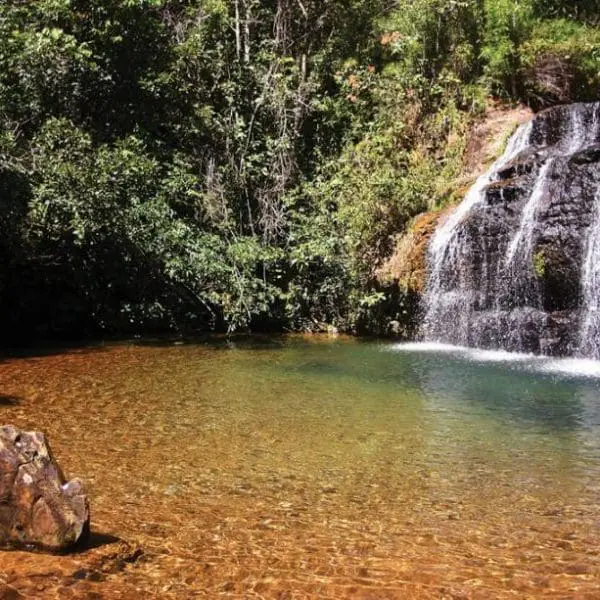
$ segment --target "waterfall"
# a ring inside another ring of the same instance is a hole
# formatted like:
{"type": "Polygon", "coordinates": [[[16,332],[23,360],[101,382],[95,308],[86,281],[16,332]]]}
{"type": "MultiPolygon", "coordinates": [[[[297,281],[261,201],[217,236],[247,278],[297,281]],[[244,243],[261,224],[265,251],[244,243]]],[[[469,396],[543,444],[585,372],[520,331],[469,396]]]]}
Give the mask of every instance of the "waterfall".
{"type": "Polygon", "coordinates": [[[570,121],[569,134],[566,139],[567,145],[567,150],[566,154],[569,155],[574,153],[581,149],[587,140],[589,132],[586,131],[586,127],[583,116],[581,111],[575,110],[570,113],[570,121]]]}
{"type": "Polygon", "coordinates": [[[502,156],[493,163],[486,173],[479,177],[462,202],[437,229],[432,238],[428,252],[429,273],[425,303],[427,310],[424,322],[425,336],[436,341],[446,337],[445,325],[456,326],[452,341],[466,345],[468,341],[468,325],[470,308],[474,301],[473,295],[467,285],[460,285],[458,290],[444,290],[445,281],[443,273],[454,266],[466,249],[461,232],[463,222],[476,205],[484,199],[486,187],[496,179],[498,171],[528,146],[533,123],[529,122],[520,126],[509,140],[502,156]],[[457,316],[460,322],[448,321],[449,316],[457,316]]]}
{"type": "MultiPolygon", "coordinates": [[[[519,227],[508,245],[504,261],[507,272],[513,275],[517,275],[525,273],[533,267],[533,254],[534,232],[539,208],[544,196],[548,191],[552,169],[556,157],[552,157],[542,164],[529,198],[522,212],[519,227]]],[[[597,136],[598,116],[598,110],[593,111],[592,126],[586,130],[585,113],[580,110],[574,110],[569,113],[569,117],[566,129],[567,133],[564,137],[565,151],[559,154],[569,157],[584,148],[588,142],[597,136]]]]}
{"type": "Polygon", "coordinates": [[[582,315],[579,336],[579,355],[600,359],[600,188],[595,195],[595,208],[587,244],[585,259],[583,264],[581,282],[583,301],[582,315]]]}
{"type": "Polygon", "coordinates": [[[483,192],[486,186],[493,181],[498,170],[513,158],[527,146],[533,123],[529,122],[520,126],[515,133],[509,140],[502,156],[493,163],[486,173],[479,177],[462,202],[436,231],[432,239],[430,247],[430,253],[433,259],[434,268],[442,264],[445,252],[448,248],[452,249],[452,243],[457,236],[459,225],[475,204],[483,199],[483,192]]]}
{"type": "Polygon", "coordinates": [[[542,300],[535,272],[536,268],[534,252],[534,236],[541,204],[546,194],[550,192],[550,181],[553,164],[555,159],[551,158],[544,163],[540,169],[528,199],[522,211],[518,228],[508,244],[503,259],[498,261],[496,277],[500,293],[496,292],[495,311],[492,315],[498,323],[502,320],[504,307],[501,299],[504,299],[504,304],[511,309],[510,324],[511,331],[496,332],[497,345],[501,347],[508,345],[521,350],[527,347],[527,343],[522,334],[532,316],[532,311],[539,311],[542,307],[542,300]]]}
{"type": "Polygon", "coordinates": [[[508,269],[513,272],[517,271],[515,263],[531,263],[533,241],[532,236],[535,227],[537,210],[541,199],[547,188],[548,184],[548,175],[552,166],[553,160],[549,159],[541,168],[530,197],[523,210],[519,227],[515,235],[509,243],[505,259],[505,264],[508,269]]]}
{"type": "Polygon", "coordinates": [[[555,354],[573,353],[600,358],[600,102],[556,107],[543,112],[519,128],[509,141],[503,155],[477,180],[462,202],[438,227],[431,239],[428,250],[428,277],[424,300],[424,318],[421,331],[425,340],[467,346],[555,354]]]}
{"type": "MultiPolygon", "coordinates": [[[[589,356],[600,360],[600,230],[600,187],[596,190],[593,215],[588,235],[585,259],[583,263],[581,282],[583,301],[582,315],[579,333],[579,354],[583,356],[589,356]]],[[[595,110],[592,128],[592,135],[596,135],[600,126],[600,110],[595,110]]]]}

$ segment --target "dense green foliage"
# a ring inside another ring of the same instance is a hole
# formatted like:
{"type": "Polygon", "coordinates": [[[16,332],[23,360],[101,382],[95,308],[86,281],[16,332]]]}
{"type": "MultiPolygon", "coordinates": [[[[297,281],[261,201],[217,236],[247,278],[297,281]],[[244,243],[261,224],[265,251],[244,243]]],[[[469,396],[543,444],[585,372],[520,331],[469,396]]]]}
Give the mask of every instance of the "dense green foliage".
{"type": "Polygon", "coordinates": [[[0,4],[0,316],[4,330],[73,334],[123,333],[173,329],[316,328],[331,324],[355,331],[380,330],[383,306],[389,318],[401,318],[403,300],[376,282],[375,271],[391,250],[393,238],[419,212],[445,203],[461,170],[469,122],[484,110],[489,95],[527,102],[538,108],[558,102],[596,98],[600,79],[599,7],[595,1],[479,0],[181,0],[9,0],[0,4]]]}

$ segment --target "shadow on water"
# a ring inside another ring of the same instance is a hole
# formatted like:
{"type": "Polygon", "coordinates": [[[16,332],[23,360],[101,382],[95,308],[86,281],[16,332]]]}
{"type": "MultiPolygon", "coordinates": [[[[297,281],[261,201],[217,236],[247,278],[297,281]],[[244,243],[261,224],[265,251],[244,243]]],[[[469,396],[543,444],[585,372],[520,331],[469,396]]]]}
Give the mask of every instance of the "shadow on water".
{"type": "Polygon", "coordinates": [[[15,359],[21,359],[40,358],[64,354],[71,352],[86,352],[84,351],[94,352],[101,351],[106,345],[104,341],[94,342],[82,342],[46,343],[42,343],[31,346],[12,346],[0,348],[0,363],[4,361],[15,359]]]}
{"type": "Polygon", "coordinates": [[[5,395],[0,393],[0,407],[4,406],[6,407],[10,407],[18,405],[20,403],[20,399],[14,396],[9,395],[5,395]]]}
{"type": "Polygon", "coordinates": [[[92,550],[124,542],[121,538],[108,534],[96,532],[92,532],[87,536],[83,535],[83,538],[74,545],[58,550],[34,544],[25,544],[17,542],[12,542],[2,547],[2,551],[20,552],[24,551],[33,553],[60,556],[64,556],[82,554],[92,550]]]}
{"type": "Polygon", "coordinates": [[[86,541],[80,543],[73,549],[71,553],[76,554],[84,553],[90,550],[96,549],[111,545],[117,544],[123,542],[122,538],[109,534],[92,531],[86,541]]]}
{"type": "Polygon", "coordinates": [[[45,341],[23,346],[15,345],[0,347],[0,362],[12,359],[40,358],[72,352],[99,352],[111,347],[122,345],[130,345],[161,348],[194,345],[203,345],[213,349],[232,350],[239,348],[258,350],[270,350],[284,347],[289,345],[289,337],[284,334],[275,335],[245,334],[230,335],[209,333],[204,335],[189,336],[171,335],[148,336],[128,338],[124,337],[107,338],[100,340],[56,341],[45,341]]]}
{"type": "MultiPolygon", "coordinates": [[[[235,350],[240,349],[258,351],[262,350],[269,351],[286,348],[294,344],[307,344],[307,338],[300,334],[262,334],[258,333],[250,334],[243,333],[229,334],[208,333],[204,335],[188,336],[171,336],[147,337],[131,340],[124,343],[132,343],[139,346],[154,347],[188,346],[201,345],[216,350],[235,350]]],[[[312,342],[332,340],[326,334],[317,334],[309,336],[312,342]]]]}

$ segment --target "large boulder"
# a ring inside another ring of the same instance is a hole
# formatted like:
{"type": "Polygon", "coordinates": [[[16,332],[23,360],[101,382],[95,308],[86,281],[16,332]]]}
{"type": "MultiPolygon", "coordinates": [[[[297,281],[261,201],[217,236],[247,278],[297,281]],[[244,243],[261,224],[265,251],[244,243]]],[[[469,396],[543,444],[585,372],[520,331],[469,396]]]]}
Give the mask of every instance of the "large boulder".
{"type": "Polygon", "coordinates": [[[7,546],[30,546],[53,551],[67,550],[85,539],[89,534],[89,506],[80,481],[76,479],[67,482],[54,458],[44,435],[37,432],[24,432],[11,425],[0,427],[0,544],[7,546]]]}

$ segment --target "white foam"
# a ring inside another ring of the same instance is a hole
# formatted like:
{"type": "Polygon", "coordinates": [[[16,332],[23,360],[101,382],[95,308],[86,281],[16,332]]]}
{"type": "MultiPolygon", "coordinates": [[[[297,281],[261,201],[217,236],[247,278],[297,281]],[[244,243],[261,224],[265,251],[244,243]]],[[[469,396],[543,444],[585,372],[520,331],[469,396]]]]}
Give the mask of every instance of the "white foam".
{"type": "Polygon", "coordinates": [[[594,378],[600,378],[600,361],[589,359],[547,359],[541,366],[540,370],[547,373],[561,374],[579,377],[594,378]]]}
{"type": "Polygon", "coordinates": [[[487,350],[434,342],[417,342],[415,343],[402,343],[393,345],[391,349],[398,351],[432,353],[447,353],[466,358],[480,362],[510,362],[536,359],[535,355],[529,354],[516,353],[500,350],[487,350]]]}
{"type": "Polygon", "coordinates": [[[588,359],[566,358],[557,358],[521,353],[516,353],[500,350],[486,350],[433,342],[427,342],[417,343],[401,343],[388,346],[387,349],[394,351],[412,353],[445,354],[473,362],[518,364],[521,369],[534,372],[588,378],[600,378],[600,361],[588,359]]]}
{"type": "Polygon", "coordinates": [[[516,353],[500,350],[489,350],[469,349],[467,356],[473,360],[479,362],[521,362],[535,360],[539,359],[535,355],[522,353],[516,353]]]}

